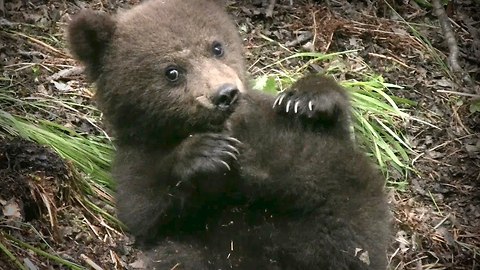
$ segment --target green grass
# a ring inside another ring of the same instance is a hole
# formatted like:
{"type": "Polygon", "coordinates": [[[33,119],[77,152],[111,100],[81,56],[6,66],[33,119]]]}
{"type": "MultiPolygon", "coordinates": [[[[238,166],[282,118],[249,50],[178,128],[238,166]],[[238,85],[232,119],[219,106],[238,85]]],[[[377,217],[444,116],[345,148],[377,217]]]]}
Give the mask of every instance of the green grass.
{"type": "MultiPolygon", "coordinates": [[[[74,166],[69,166],[74,181],[72,198],[84,207],[90,214],[100,216],[107,220],[115,227],[123,227],[117,218],[108,213],[91,200],[93,197],[95,201],[100,200],[109,205],[113,205],[112,197],[114,184],[109,174],[114,147],[109,138],[96,126],[100,135],[81,134],[71,128],[67,128],[57,123],[43,119],[40,115],[49,115],[55,118],[62,117],[54,113],[63,110],[71,117],[73,116],[84,119],[93,125],[98,122],[100,113],[94,108],[76,103],[71,98],[37,97],[18,98],[14,91],[10,91],[8,87],[0,88],[0,137],[20,137],[49,147],[74,166]],[[16,115],[6,111],[15,111],[16,115]]],[[[57,255],[26,243],[21,240],[0,231],[0,253],[4,253],[19,269],[27,269],[14,254],[6,247],[7,241],[11,245],[24,249],[71,269],[87,269],[79,265],[64,259],[57,255]]]]}
{"type": "Polygon", "coordinates": [[[404,135],[403,126],[405,122],[412,119],[403,107],[409,107],[416,104],[414,102],[395,96],[394,92],[403,88],[393,84],[386,83],[380,75],[376,75],[368,68],[361,72],[356,72],[348,69],[346,63],[338,57],[355,55],[356,50],[330,54],[312,53],[298,53],[278,61],[261,70],[269,70],[268,73],[258,76],[254,83],[254,88],[271,93],[276,93],[285,89],[304,74],[310,64],[327,61],[325,73],[334,76],[347,73],[356,78],[338,82],[347,89],[350,95],[352,104],[353,130],[358,144],[366,150],[376,161],[386,177],[389,184],[401,189],[406,186],[406,178],[412,169],[409,154],[413,151],[404,135]],[[281,63],[292,58],[299,58],[305,63],[295,70],[286,70],[281,63]],[[392,177],[390,173],[394,171],[397,176],[399,172],[402,177],[392,177]]]}
{"type": "Polygon", "coordinates": [[[73,165],[74,173],[77,177],[82,192],[76,199],[91,210],[103,216],[115,224],[120,225],[117,219],[98,207],[87,198],[91,195],[97,197],[109,205],[113,204],[111,199],[113,192],[114,184],[110,176],[110,169],[114,146],[107,135],[96,123],[100,122],[100,112],[94,107],[77,103],[75,94],[62,97],[40,96],[18,97],[12,87],[2,87],[0,91],[0,137],[20,137],[49,147],[55,151],[63,158],[73,165]],[[45,115],[59,120],[63,117],[83,119],[96,128],[96,133],[102,135],[82,134],[72,128],[68,128],[56,122],[44,120],[45,115]],[[63,115],[57,113],[62,111],[63,115]]]}
{"type": "MultiPolygon", "coordinates": [[[[75,270],[85,270],[86,268],[80,265],[65,259],[61,258],[60,256],[54,255],[39,248],[33,246],[18,239],[7,234],[2,235],[12,243],[23,249],[29,250],[60,265],[66,266],[70,269],[75,270]]],[[[10,260],[14,262],[19,269],[25,270],[30,269],[21,264],[19,260],[4,246],[0,243],[0,249],[6,253],[10,260]],[[6,248],[2,250],[2,246],[6,248]]]]}
{"type": "MultiPolygon", "coordinates": [[[[114,184],[109,173],[113,151],[113,145],[108,139],[98,136],[82,136],[71,129],[66,128],[56,123],[40,119],[36,119],[29,117],[14,116],[4,111],[0,111],[0,125],[6,134],[34,141],[40,144],[45,145],[53,149],[63,158],[73,164],[75,169],[82,174],[78,178],[84,195],[92,195],[103,194],[98,198],[111,205],[112,201],[108,198],[113,192],[114,184]]],[[[87,197],[82,196],[76,199],[88,206],[93,210],[118,225],[120,224],[118,220],[88,200],[87,197]]]]}
{"type": "Polygon", "coordinates": [[[63,158],[70,161],[90,179],[95,179],[95,182],[112,190],[113,185],[108,172],[110,166],[113,147],[106,138],[98,136],[81,136],[73,130],[65,127],[53,122],[40,119],[34,119],[27,117],[14,116],[6,112],[0,111],[0,123],[7,132],[11,135],[16,136],[35,141],[43,145],[47,145],[57,152],[63,158]]]}

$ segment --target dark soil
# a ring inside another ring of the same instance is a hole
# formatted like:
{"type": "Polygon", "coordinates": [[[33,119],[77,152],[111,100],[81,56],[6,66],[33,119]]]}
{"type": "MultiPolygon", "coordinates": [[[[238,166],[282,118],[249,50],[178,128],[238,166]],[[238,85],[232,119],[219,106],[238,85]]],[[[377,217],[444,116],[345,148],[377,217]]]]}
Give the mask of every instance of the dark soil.
{"type": "MultiPolygon", "coordinates": [[[[17,139],[12,141],[0,140],[0,185],[2,188],[0,191],[0,198],[6,201],[18,199],[18,202],[23,204],[23,214],[25,221],[29,221],[39,219],[41,210],[37,201],[42,199],[39,196],[45,192],[58,195],[52,199],[61,200],[67,197],[69,189],[68,176],[68,170],[63,160],[50,150],[35,143],[28,141],[17,139]],[[42,190],[38,195],[31,191],[38,188],[42,190]],[[38,184],[43,186],[34,187],[33,186],[38,184]]],[[[62,203],[60,200],[56,203],[62,203]]]]}
{"type": "MultiPolygon", "coordinates": [[[[468,84],[447,74],[446,70],[429,50],[434,49],[443,60],[448,53],[442,31],[430,8],[417,6],[415,1],[392,1],[395,12],[383,1],[317,1],[295,0],[291,6],[288,1],[277,1],[272,17],[264,16],[268,1],[246,0],[242,1],[227,1],[229,10],[235,18],[243,36],[251,75],[257,76],[270,70],[269,65],[296,52],[313,50],[326,53],[356,49],[357,53],[342,57],[347,64],[343,78],[355,76],[354,70],[366,67],[383,76],[386,81],[405,87],[393,93],[418,103],[409,113],[421,121],[411,120],[406,125],[406,135],[413,147],[412,160],[416,171],[408,177],[408,186],[403,189],[389,188],[392,210],[394,214],[392,240],[389,256],[391,269],[480,269],[480,112],[471,105],[480,98],[480,3],[476,1],[450,1],[447,11],[453,25],[460,51],[459,61],[474,83],[468,84]],[[428,49],[426,42],[416,37],[400,16],[408,20],[432,47],[428,49]]],[[[0,243],[13,253],[29,269],[59,269],[59,263],[33,252],[11,239],[16,239],[86,267],[96,264],[104,269],[120,269],[141,267],[131,240],[118,229],[88,210],[79,200],[80,182],[69,164],[50,150],[27,141],[1,139],[0,144],[0,222],[0,243]]],[[[65,48],[63,28],[74,13],[84,7],[111,12],[134,5],[140,1],[99,0],[87,2],[54,0],[0,1],[0,67],[4,78],[0,82],[0,91],[13,91],[18,97],[43,96],[68,97],[80,104],[93,105],[92,95],[84,78],[65,48]]],[[[99,133],[97,125],[60,108],[58,110],[33,112],[39,116],[90,134],[99,133]]],[[[15,265],[0,248],[0,269],[14,269],[15,265]]],[[[309,63],[307,71],[321,71],[327,69],[333,63],[309,63]]],[[[292,70],[306,63],[299,60],[283,61],[284,69],[292,70]]],[[[6,105],[0,109],[21,114],[21,109],[6,105]]],[[[81,113],[89,114],[88,109],[79,109],[81,113]]]]}
{"type": "MultiPolygon", "coordinates": [[[[128,246],[128,238],[116,231],[106,239],[102,239],[99,234],[104,226],[98,221],[92,224],[91,218],[85,210],[75,199],[79,191],[76,185],[74,176],[70,173],[72,169],[56,154],[51,150],[32,142],[17,139],[13,140],[0,140],[0,206],[3,210],[3,216],[0,216],[0,239],[5,246],[19,258],[23,258],[23,263],[27,266],[35,265],[39,269],[51,269],[57,266],[54,262],[27,252],[24,246],[12,244],[15,242],[5,240],[14,238],[25,243],[54,253],[68,260],[77,262],[86,257],[94,258],[101,261],[103,266],[113,270],[116,262],[112,262],[110,251],[115,250],[117,254],[125,256],[129,255],[128,246]]],[[[0,253],[0,269],[13,269],[13,262],[6,259],[5,254],[0,253]]]]}

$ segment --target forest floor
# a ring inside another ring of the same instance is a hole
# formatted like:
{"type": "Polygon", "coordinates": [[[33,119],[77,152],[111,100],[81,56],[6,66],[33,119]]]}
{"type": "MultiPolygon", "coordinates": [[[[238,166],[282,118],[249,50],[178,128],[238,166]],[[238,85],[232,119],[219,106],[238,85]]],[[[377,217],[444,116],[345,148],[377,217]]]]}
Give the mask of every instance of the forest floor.
{"type": "MultiPolygon", "coordinates": [[[[314,50],[324,53],[357,50],[353,55],[344,57],[349,69],[361,67],[360,62],[367,63],[370,69],[384,77],[386,81],[404,87],[393,94],[415,101],[417,105],[406,112],[425,122],[410,121],[404,125],[407,138],[413,147],[412,160],[416,171],[409,175],[407,187],[389,189],[389,198],[394,215],[392,239],[389,255],[390,269],[480,269],[480,108],[474,105],[480,94],[480,3],[472,0],[454,1],[447,9],[460,50],[459,62],[474,83],[468,84],[449,76],[446,67],[436,56],[446,59],[448,49],[438,22],[430,8],[416,6],[415,2],[389,7],[385,1],[317,1],[295,0],[291,6],[289,1],[277,1],[272,17],[265,16],[266,0],[228,1],[228,9],[241,29],[250,73],[253,77],[268,73],[271,64],[296,52],[314,50]],[[415,35],[412,26],[423,38],[415,35]]],[[[15,264],[6,252],[10,251],[26,269],[63,269],[71,261],[70,268],[125,269],[141,268],[142,262],[130,237],[82,204],[78,197],[81,190],[69,162],[65,162],[52,150],[24,140],[0,138],[0,258],[0,269],[15,269],[15,264]],[[37,250],[43,250],[66,260],[60,262],[37,250]]],[[[95,0],[91,1],[41,0],[0,0],[0,91],[14,91],[17,98],[67,97],[74,102],[87,105],[94,104],[92,90],[65,46],[64,29],[72,15],[82,8],[90,8],[112,13],[139,3],[134,0],[95,0]]],[[[58,107],[39,111],[38,115],[85,133],[99,133],[98,125],[58,107]]],[[[295,69],[300,63],[293,60],[282,62],[285,69],[295,69]]],[[[322,71],[326,64],[314,63],[308,69],[322,71]]],[[[20,108],[8,107],[0,109],[17,114],[22,113],[20,108]]],[[[88,108],[79,109],[81,114],[89,114],[88,108]]]]}

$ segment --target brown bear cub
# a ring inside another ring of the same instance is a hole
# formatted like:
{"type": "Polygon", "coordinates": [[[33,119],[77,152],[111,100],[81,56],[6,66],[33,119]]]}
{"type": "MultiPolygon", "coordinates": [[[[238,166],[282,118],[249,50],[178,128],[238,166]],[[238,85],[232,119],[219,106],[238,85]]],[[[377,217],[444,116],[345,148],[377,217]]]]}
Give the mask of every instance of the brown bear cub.
{"type": "Polygon", "coordinates": [[[114,17],[84,10],[69,25],[69,41],[73,54],[85,64],[89,78],[96,83],[98,104],[115,135],[117,148],[113,174],[117,184],[118,216],[127,226],[147,255],[150,269],[385,269],[389,214],[383,190],[384,180],[363,155],[356,150],[349,133],[349,102],[345,91],[331,79],[320,76],[307,76],[276,97],[249,90],[242,55],[242,43],[235,26],[221,6],[220,0],[150,0],[114,17]]]}

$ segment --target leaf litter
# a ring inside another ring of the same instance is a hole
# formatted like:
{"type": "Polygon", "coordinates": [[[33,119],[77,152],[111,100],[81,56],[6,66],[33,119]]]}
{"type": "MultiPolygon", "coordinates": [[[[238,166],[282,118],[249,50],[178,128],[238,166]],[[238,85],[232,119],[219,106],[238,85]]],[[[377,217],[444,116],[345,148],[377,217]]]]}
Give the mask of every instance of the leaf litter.
{"type": "MultiPolygon", "coordinates": [[[[450,77],[435,56],[444,57],[448,52],[439,27],[429,9],[420,7],[412,2],[393,6],[394,13],[385,1],[331,1],[325,2],[293,1],[277,1],[271,17],[264,16],[269,1],[248,0],[244,1],[227,1],[228,9],[235,18],[244,38],[249,71],[255,76],[267,73],[269,65],[298,51],[332,52],[358,49],[357,57],[368,63],[371,69],[385,77],[387,81],[405,87],[396,94],[417,102],[419,107],[409,113],[432,124],[408,123],[407,136],[416,153],[412,160],[417,172],[409,177],[409,185],[403,190],[388,189],[393,215],[392,242],[389,253],[390,269],[478,269],[480,265],[480,118],[479,111],[474,109],[476,95],[466,96],[460,93],[478,93],[480,76],[477,27],[480,17],[473,1],[455,1],[456,11],[451,16],[461,52],[461,63],[475,81],[474,91],[464,91],[459,83],[450,77]],[[407,25],[402,18],[412,23],[407,25]]],[[[74,269],[90,268],[109,269],[142,268],[142,257],[132,244],[133,240],[119,228],[81,204],[78,176],[72,166],[51,150],[28,141],[2,138],[0,144],[0,248],[0,269],[9,269],[19,264],[28,269],[44,269],[57,268],[59,264],[74,269]],[[56,260],[41,252],[33,252],[36,248],[57,256],[65,261],[56,260]],[[18,261],[12,259],[2,246],[9,250],[18,261]]],[[[3,72],[0,84],[2,91],[12,91],[17,98],[27,100],[45,98],[64,99],[83,106],[67,107],[48,107],[41,110],[21,108],[10,103],[1,103],[1,109],[15,114],[30,113],[88,134],[99,135],[109,129],[95,119],[93,94],[78,67],[65,48],[64,29],[72,14],[85,7],[110,12],[137,4],[136,0],[124,1],[36,1],[1,1],[0,59],[3,72]]],[[[284,68],[293,70],[305,64],[302,60],[290,59],[283,62],[284,68]]],[[[319,71],[327,69],[329,62],[308,64],[308,70],[319,71]]],[[[97,200],[99,206],[114,214],[114,210],[97,200]]],[[[355,58],[351,58],[351,66],[355,66],[355,58]]],[[[355,76],[346,72],[342,77],[355,76]]]]}

